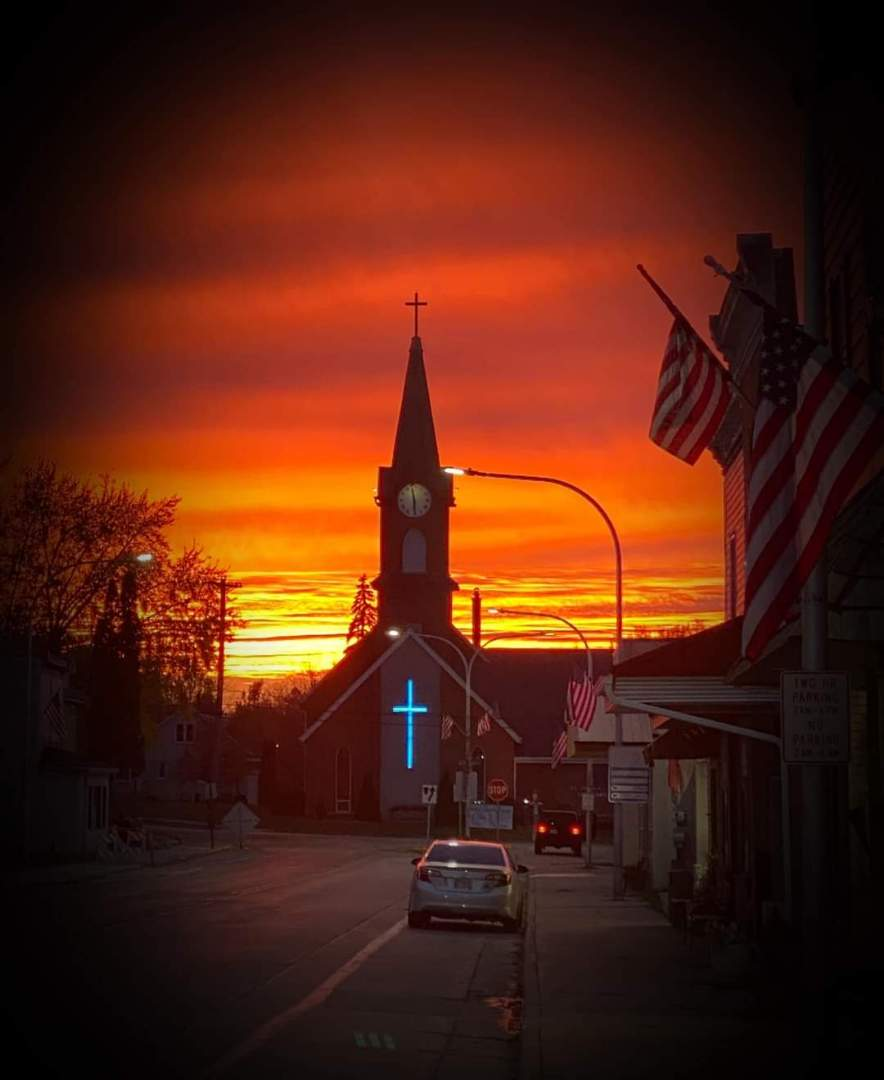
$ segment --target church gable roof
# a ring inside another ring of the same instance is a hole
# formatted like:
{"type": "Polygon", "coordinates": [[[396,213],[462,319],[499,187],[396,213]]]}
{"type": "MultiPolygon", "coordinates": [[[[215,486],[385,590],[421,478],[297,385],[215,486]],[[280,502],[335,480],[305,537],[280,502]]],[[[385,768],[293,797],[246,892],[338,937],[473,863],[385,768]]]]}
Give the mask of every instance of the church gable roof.
{"type": "MultiPolygon", "coordinates": [[[[344,671],[346,656],[316,688],[305,705],[310,713],[315,715],[315,709],[310,709],[309,705],[321,700],[329,703],[300,737],[303,743],[368,680],[407,641],[412,640],[430,656],[446,674],[466,691],[464,676],[426,640],[409,628],[399,637],[392,640],[385,638],[382,632],[376,630],[359,644],[366,646],[374,640],[375,654],[373,660],[368,648],[361,650],[361,665],[347,665],[348,671],[344,671]],[[386,649],[379,650],[378,642],[391,641],[386,649]],[[338,690],[337,696],[329,700],[328,690],[338,690]],[[321,697],[316,693],[321,689],[326,691],[321,697]]],[[[498,710],[474,689],[471,682],[471,700],[484,709],[492,719],[517,743],[523,742],[521,736],[503,719],[498,710]]]]}

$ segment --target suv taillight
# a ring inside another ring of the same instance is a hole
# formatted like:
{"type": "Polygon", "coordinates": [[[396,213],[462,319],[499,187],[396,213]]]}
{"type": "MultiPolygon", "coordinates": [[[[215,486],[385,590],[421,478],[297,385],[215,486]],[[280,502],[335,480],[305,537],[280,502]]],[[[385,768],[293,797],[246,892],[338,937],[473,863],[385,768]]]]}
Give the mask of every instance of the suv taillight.
{"type": "Polygon", "coordinates": [[[548,826],[544,823],[540,823],[537,827],[537,833],[544,834],[548,832],[548,826]]]}
{"type": "Polygon", "coordinates": [[[577,836],[581,835],[581,829],[579,825],[572,825],[570,830],[572,835],[577,836]]]}

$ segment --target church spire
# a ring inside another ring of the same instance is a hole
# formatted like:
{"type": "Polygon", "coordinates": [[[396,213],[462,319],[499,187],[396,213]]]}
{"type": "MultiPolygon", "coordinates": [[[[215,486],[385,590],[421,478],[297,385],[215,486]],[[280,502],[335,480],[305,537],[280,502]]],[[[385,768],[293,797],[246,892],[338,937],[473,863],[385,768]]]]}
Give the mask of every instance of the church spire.
{"type": "MultiPolygon", "coordinates": [[[[422,475],[439,470],[440,463],[420,337],[415,334],[411,341],[408,364],[393,452],[392,465],[395,470],[411,469],[422,475]]],[[[415,292],[415,305],[420,303],[415,292]]],[[[417,319],[417,306],[415,306],[415,322],[417,319]]]]}

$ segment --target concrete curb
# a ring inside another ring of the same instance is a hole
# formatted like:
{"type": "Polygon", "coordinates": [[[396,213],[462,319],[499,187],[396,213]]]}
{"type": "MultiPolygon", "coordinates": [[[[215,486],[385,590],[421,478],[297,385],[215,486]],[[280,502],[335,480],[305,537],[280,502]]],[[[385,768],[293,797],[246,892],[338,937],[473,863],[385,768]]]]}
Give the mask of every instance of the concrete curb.
{"type": "Polygon", "coordinates": [[[523,997],[519,1068],[518,1075],[519,1080],[536,1080],[543,1075],[542,1064],[541,1019],[540,1009],[541,1003],[536,945],[536,911],[533,882],[529,892],[528,918],[524,942],[523,997]]]}

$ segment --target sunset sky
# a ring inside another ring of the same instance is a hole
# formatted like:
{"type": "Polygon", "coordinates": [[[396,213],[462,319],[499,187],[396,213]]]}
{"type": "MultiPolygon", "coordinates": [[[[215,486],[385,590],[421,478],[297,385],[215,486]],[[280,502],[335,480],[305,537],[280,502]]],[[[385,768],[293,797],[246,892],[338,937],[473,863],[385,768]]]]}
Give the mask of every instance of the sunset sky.
{"type": "MultiPolygon", "coordinates": [[[[626,629],[722,618],[723,555],[720,470],[709,453],[692,469],[656,448],[646,436],[670,317],[634,268],[643,262],[704,335],[725,291],[701,260],[709,252],[732,267],[737,232],[773,232],[775,243],[801,252],[800,116],[790,94],[787,35],[765,24],[764,5],[737,5],[726,18],[695,4],[653,17],[630,5],[553,5],[416,15],[379,5],[321,4],[312,15],[233,15],[222,6],[161,24],[146,16],[89,30],[61,15],[19,44],[13,80],[21,167],[9,182],[19,236],[7,269],[14,288],[14,387],[9,453],[17,463],[44,455],[80,475],[112,474],[154,494],[182,496],[173,543],[198,542],[243,582],[237,601],[249,624],[228,652],[233,680],[329,666],[340,655],[357,577],[378,567],[377,466],[389,464],[411,332],[413,291],[427,299],[420,326],[440,449],[446,463],[557,476],[586,488],[605,506],[620,531],[624,554],[626,629]]],[[[465,478],[457,480],[451,551],[456,624],[467,629],[471,589],[480,586],[486,603],[558,611],[606,645],[613,633],[613,555],[602,521],[575,495],[549,487],[465,478]]],[[[505,624],[487,616],[489,633],[505,624]]]]}

